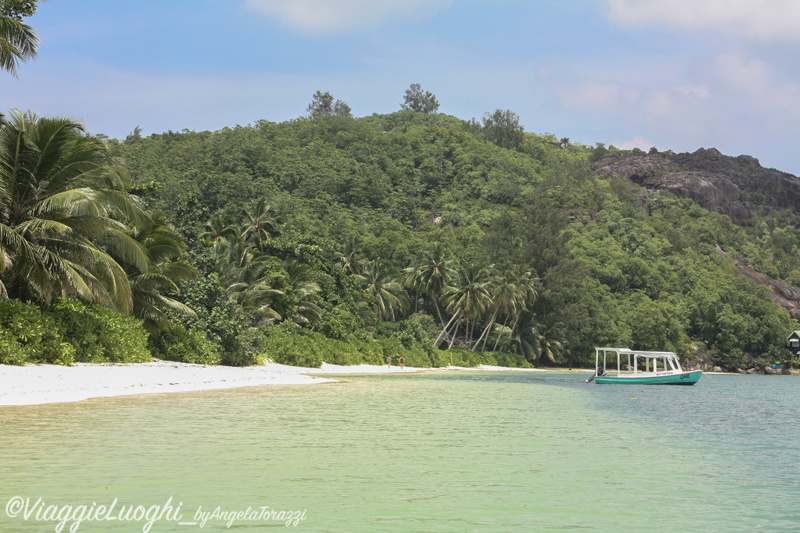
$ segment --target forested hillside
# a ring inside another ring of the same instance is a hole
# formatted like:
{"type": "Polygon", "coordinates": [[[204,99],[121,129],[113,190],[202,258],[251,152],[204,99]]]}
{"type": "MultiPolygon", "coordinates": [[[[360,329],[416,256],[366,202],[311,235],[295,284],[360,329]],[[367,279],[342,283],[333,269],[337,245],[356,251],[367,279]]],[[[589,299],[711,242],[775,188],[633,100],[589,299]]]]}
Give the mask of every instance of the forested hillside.
{"type": "Polygon", "coordinates": [[[667,190],[648,190],[617,174],[601,178],[591,169],[599,160],[624,154],[613,148],[582,146],[557,137],[523,132],[514,113],[500,110],[478,122],[411,110],[354,119],[348,113],[313,113],[308,117],[280,124],[263,121],[213,132],[170,132],[143,138],[135,133],[111,147],[152,209],[165,212],[189,246],[191,261],[201,270],[203,282],[236,297],[250,325],[267,332],[293,329],[276,325],[292,323],[335,340],[393,338],[463,348],[479,352],[491,350],[521,354],[535,364],[587,365],[594,345],[616,345],[677,351],[691,358],[702,348],[717,365],[745,367],[745,355],[785,360],[785,336],[798,325],[765,295],[771,289],[736,274],[736,257],[764,274],[800,287],[798,212],[762,200],[763,210],[756,209],[757,196],[750,195],[751,217],[743,227],[667,190]],[[250,302],[241,281],[254,261],[260,290],[250,302]]]}
{"type": "MultiPolygon", "coordinates": [[[[792,290],[800,289],[800,220],[794,206],[745,190],[746,221],[707,209],[658,180],[676,166],[658,163],[646,172],[607,171],[620,161],[686,161],[687,154],[631,153],[523,131],[514,112],[499,110],[477,122],[435,113],[429,94],[396,113],[353,118],[347,104],[317,92],[306,117],[283,123],[262,121],[212,132],[170,132],[142,137],[138,129],[123,140],[96,138],[60,123],[14,113],[1,129],[4,165],[3,282],[11,299],[0,305],[0,362],[99,360],[141,360],[150,355],[174,360],[242,365],[268,358],[292,364],[383,362],[386,356],[404,355],[408,365],[479,364],[592,366],[594,345],[678,351],[690,364],[700,358],[727,368],[745,368],[749,361],[789,361],[785,337],[800,325],[770,297],[771,286],[754,282],[769,277],[792,290]],[[54,181],[77,155],[92,149],[92,160],[67,183],[54,181]],[[125,354],[97,343],[115,332],[131,340],[125,354]],[[89,329],[61,326],[70,314],[85,314],[89,329]],[[25,164],[29,193],[10,195],[25,164]],[[54,326],[38,333],[20,325],[44,321],[54,326]],[[62,261],[52,279],[41,272],[55,258],[62,261]],[[122,322],[116,323],[96,305],[116,310],[122,322]]],[[[761,171],[749,159],[740,161],[736,172],[761,171]]],[[[795,186],[798,178],[781,173],[780,178],[795,186]]]]}

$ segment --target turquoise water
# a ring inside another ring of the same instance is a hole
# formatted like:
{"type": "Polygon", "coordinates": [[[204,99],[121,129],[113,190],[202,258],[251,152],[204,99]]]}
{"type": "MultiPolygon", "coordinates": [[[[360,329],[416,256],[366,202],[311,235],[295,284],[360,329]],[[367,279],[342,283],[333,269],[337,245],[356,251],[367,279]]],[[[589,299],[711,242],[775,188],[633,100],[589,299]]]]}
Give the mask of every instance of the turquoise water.
{"type": "MultiPolygon", "coordinates": [[[[152,532],[226,531],[228,515],[203,521],[202,512],[245,512],[250,506],[252,515],[231,521],[230,530],[266,531],[287,527],[307,531],[688,531],[800,531],[800,379],[789,376],[704,376],[695,387],[646,387],[585,384],[580,374],[468,373],[348,377],[348,382],[304,387],[263,387],[211,392],[104,399],[59,405],[0,408],[0,531],[41,532],[57,530],[56,512],[71,513],[81,504],[96,512],[95,520],[83,520],[76,531],[143,531],[149,525],[145,511],[171,502],[167,513],[149,523],[152,532]],[[30,517],[12,516],[18,498],[29,498],[30,517]],[[120,515],[123,505],[135,512],[120,515]],[[37,521],[35,502],[42,501],[37,521]]],[[[76,522],[64,519],[64,532],[76,522]]]]}

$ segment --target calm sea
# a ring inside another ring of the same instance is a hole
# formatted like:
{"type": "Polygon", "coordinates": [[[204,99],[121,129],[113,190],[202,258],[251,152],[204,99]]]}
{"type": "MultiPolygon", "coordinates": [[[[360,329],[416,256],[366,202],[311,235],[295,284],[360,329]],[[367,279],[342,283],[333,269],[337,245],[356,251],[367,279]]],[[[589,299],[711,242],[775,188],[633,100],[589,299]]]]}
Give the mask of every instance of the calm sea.
{"type": "Polygon", "coordinates": [[[705,375],[695,387],[652,387],[585,384],[581,374],[463,372],[345,378],[348,382],[304,387],[265,387],[212,392],[105,399],[58,405],[0,408],[0,531],[29,532],[72,531],[113,532],[272,531],[284,528],[318,532],[475,531],[800,531],[800,377],[705,375]]]}

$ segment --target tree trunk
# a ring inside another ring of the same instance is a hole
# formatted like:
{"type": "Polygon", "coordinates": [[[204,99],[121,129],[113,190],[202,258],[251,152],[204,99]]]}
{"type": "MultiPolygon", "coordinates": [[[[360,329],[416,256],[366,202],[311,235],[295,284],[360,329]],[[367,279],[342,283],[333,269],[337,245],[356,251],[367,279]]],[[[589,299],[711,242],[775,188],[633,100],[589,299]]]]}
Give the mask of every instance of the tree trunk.
{"type": "MultiPolygon", "coordinates": [[[[452,347],[457,337],[458,322],[456,322],[455,325],[453,337],[450,342],[449,347],[448,345],[448,350],[452,349],[452,347]]],[[[468,327],[468,319],[467,321],[467,329],[468,327]]],[[[451,362],[452,360],[452,354],[451,356],[451,362]]]]}
{"type": "Polygon", "coordinates": [[[499,311],[499,307],[497,307],[492,317],[488,326],[482,331],[481,337],[476,341],[475,346],[472,351],[474,352],[477,347],[478,343],[482,340],[484,341],[481,349],[482,353],[485,349],[485,346],[488,339],[488,335],[487,334],[490,330],[493,325],[497,315],[499,311]]]}
{"type": "Polygon", "coordinates": [[[446,327],[439,308],[438,306],[437,299],[436,295],[433,295],[434,304],[437,311],[437,313],[440,319],[440,323],[442,324],[443,328],[446,327]]]}
{"type": "Polygon", "coordinates": [[[493,348],[493,351],[496,351],[498,345],[503,333],[505,330],[507,322],[510,316],[511,315],[507,315],[504,321],[503,325],[503,329],[498,336],[498,337],[493,348]]]}
{"type": "Polygon", "coordinates": [[[454,320],[456,320],[459,316],[461,312],[461,310],[460,310],[455,313],[448,323],[444,327],[442,331],[439,335],[434,343],[435,346],[439,346],[438,345],[442,338],[446,333],[447,330],[454,320]]]}
{"type": "Polygon", "coordinates": [[[514,332],[518,323],[520,316],[519,312],[516,317],[513,325],[510,332],[510,336],[513,337],[514,332]]]}

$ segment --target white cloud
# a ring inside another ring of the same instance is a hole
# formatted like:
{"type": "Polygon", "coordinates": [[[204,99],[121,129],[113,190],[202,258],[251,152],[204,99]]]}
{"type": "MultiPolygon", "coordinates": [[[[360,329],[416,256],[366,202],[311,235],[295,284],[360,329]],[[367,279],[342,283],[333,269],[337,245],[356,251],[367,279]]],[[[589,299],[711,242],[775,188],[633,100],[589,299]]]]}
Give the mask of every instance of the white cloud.
{"type": "Polygon", "coordinates": [[[656,72],[645,72],[634,65],[614,70],[584,70],[581,79],[571,80],[556,88],[565,113],[578,112],[585,123],[602,122],[607,131],[614,131],[614,145],[627,148],[637,147],[646,150],[653,145],[680,151],[712,146],[735,153],[752,153],[763,158],[770,148],[764,139],[771,138],[785,139],[794,137],[800,116],[800,90],[793,72],[749,53],[728,51],[693,61],[671,70],[671,76],[661,76],[656,72]]]}
{"type": "Polygon", "coordinates": [[[589,80],[565,87],[559,91],[559,99],[566,107],[599,113],[603,113],[620,107],[626,104],[639,99],[641,91],[634,87],[626,86],[621,83],[608,82],[589,80]]]}
{"type": "Polygon", "coordinates": [[[608,7],[610,20],[618,24],[629,27],[646,26],[663,26],[674,30],[717,31],[760,41],[800,41],[800,2],[795,0],[604,0],[608,7]]]}
{"type": "Polygon", "coordinates": [[[725,101],[733,113],[747,113],[776,122],[795,121],[800,119],[800,90],[794,80],[786,79],[784,74],[766,62],[746,55],[731,53],[717,55],[696,68],[699,72],[697,76],[704,76],[706,84],[714,84],[717,93],[724,94],[725,101]]]}
{"type": "Polygon", "coordinates": [[[325,34],[342,32],[373,25],[388,19],[427,18],[450,6],[453,0],[267,0],[245,0],[246,5],[259,12],[275,17],[285,25],[308,33],[325,34]]]}
{"type": "Polygon", "coordinates": [[[650,140],[639,135],[635,135],[634,137],[628,140],[617,141],[612,143],[614,146],[623,150],[631,150],[635,148],[638,148],[644,151],[649,151],[650,148],[654,146],[654,143],[650,140]]]}

